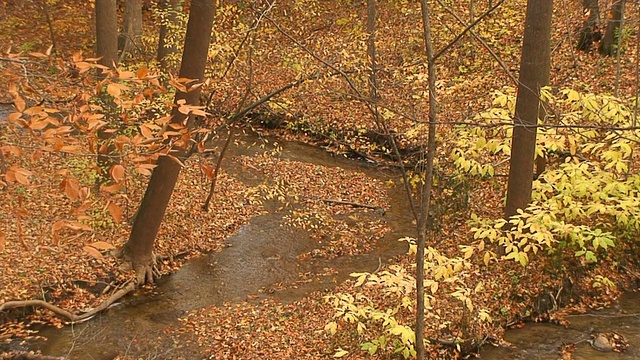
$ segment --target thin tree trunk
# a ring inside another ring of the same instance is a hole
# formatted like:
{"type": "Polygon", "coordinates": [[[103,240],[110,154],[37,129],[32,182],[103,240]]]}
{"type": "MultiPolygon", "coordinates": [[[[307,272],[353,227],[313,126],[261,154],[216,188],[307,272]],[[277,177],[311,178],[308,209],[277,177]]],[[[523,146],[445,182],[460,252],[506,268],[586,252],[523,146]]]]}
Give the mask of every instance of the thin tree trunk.
{"type": "MultiPolygon", "coordinates": [[[[367,43],[367,51],[371,66],[369,81],[369,95],[371,100],[374,104],[374,107],[378,100],[377,64],[376,49],[375,43],[376,39],[376,21],[377,17],[376,0],[367,0],[367,31],[369,35],[367,43]]],[[[377,112],[377,108],[374,108],[374,114],[375,117],[374,122],[378,123],[377,112]]]]}
{"type": "Polygon", "coordinates": [[[421,190],[421,202],[419,219],[418,224],[418,232],[416,262],[416,288],[417,294],[416,317],[416,345],[417,359],[422,360],[426,356],[424,344],[425,334],[425,323],[424,314],[425,310],[424,287],[424,256],[426,244],[427,230],[431,198],[431,193],[433,182],[433,167],[436,148],[435,133],[436,135],[437,105],[435,87],[436,78],[435,73],[434,52],[431,37],[430,12],[427,0],[421,0],[421,9],[423,25],[423,34],[427,59],[428,69],[429,103],[429,130],[427,144],[426,165],[426,169],[423,168],[422,174],[424,174],[424,183],[421,190]]]}
{"type": "MultiPolygon", "coordinates": [[[[181,165],[174,159],[168,156],[160,156],[151,177],[134,223],[129,239],[124,248],[124,254],[132,263],[138,277],[138,282],[152,282],[153,250],[156,237],[181,169],[181,165]]],[[[186,34],[185,43],[179,77],[196,80],[189,85],[198,85],[203,81],[215,10],[215,1],[207,0],[192,0],[186,34]]],[[[185,99],[186,104],[199,105],[200,87],[198,86],[186,93],[178,91],[175,98],[175,103],[185,99]]],[[[172,124],[182,124],[186,121],[186,127],[191,129],[193,122],[193,117],[188,118],[178,110],[177,105],[172,112],[172,124]]],[[[172,154],[177,158],[183,158],[187,153],[187,148],[191,144],[187,144],[172,154]]]]}
{"type": "Polygon", "coordinates": [[[524,36],[514,123],[505,215],[506,219],[516,214],[518,209],[525,209],[531,201],[535,149],[540,102],[540,89],[549,83],[550,61],[550,33],[553,4],[553,0],[529,0],[527,5],[524,36]]]}
{"type": "Polygon", "coordinates": [[[580,50],[590,52],[594,41],[599,41],[602,36],[599,29],[600,25],[600,16],[598,0],[583,0],[583,9],[588,15],[584,21],[583,26],[580,32],[580,36],[577,47],[580,50]]]}
{"type": "MultiPolygon", "coordinates": [[[[96,55],[101,58],[97,63],[113,69],[117,64],[117,44],[118,40],[117,21],[117,9],[116,0],[96,0],[95,7],[96,37],[96,55]]],[[[109,145],[110,133],[105,131],[107,127],[98,130],[97,135],[100,140],[100,145],[98,149],[97,165],[100,170],[100,174],[96,180],[96,186],[98,186],[106,181],[108,177],[108,171],[113,163],[112,159],[107,155],[113,151],[113,146],[109,145]]],[[[110,106],[114,106],[112,98],[107,96],[103,96],[105,107],[110,106]]],[[[97,74],[100,79],[104,76],[103,70],[99,69],[97,74]]]]}
{"type": "Polygon", "coordinates": [[[600,44],[599,51],[601,55],[610,56],[617,55],[618,51],[616,49],[617,39],[621,29],[621,25],[625,0],[618,0],[613,5],[609,13],[606,30],[603,38],[600,44]]]}
{"type": "Polygon", "coordinates": [[[57,52],[58,48],[57,44],[55,31],[53,23],[53,18],[52,18],[49,6],[47,3],[47,0],[40,0],[41,7],[45,15],[45,19],[47,23],[48,27],[53,50],[52,53],[54,54],[57,52]]]}
{"type": "Polygon", "coordinates": [[[96,55],[102,58],[97,63],[114,69],[117,60],[117,43],[118,39],[117,20],[117,13],[116,0],[96,0],[95,7],[96,35],[96,55]]]}
{"type": "Polygon", "coordinates": [[[173,73],[175,66],[171,61],[171,56],[177,52],[176,40],[171,37],[171,33],[175,32],[175,27],[177,27],[178,13],[180,6],[180,0],[160,0],[159,6],[162,17],[159,32],[159,39],[157,55],[157,60],[162,70],[167,73],[173,73]]]}
{"type": "Polygon", "coordinates": [[[125,7],[123,25],[122,31],[119,35],[118,42],[118,49],[122,52],[121,56],[130,55],[135,55],[138,51],[143,31],[142,14],[142,0],[125,0],[125,7]]]}

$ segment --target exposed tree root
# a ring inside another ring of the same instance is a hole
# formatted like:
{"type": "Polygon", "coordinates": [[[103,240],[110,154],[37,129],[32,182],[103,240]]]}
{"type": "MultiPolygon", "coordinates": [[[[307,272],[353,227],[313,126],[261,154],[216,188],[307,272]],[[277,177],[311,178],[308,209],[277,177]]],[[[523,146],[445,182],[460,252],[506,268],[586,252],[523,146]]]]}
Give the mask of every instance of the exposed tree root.
{"type": "Polygon", "coordinates": [[[61,317],[64,318],[73,323],[81,322],[87,320],[107,308],[121,298],[135,289],[138,284],[133,281],[129,281],[121,288],[115,292],[98,306],[87,312],[79,315],[72,313],[57,306],[42,300],[7,301],[0,306],[0,312],[6,310],[17,308],[30,307],[41,307],[49,310],[61,317]]]}
{"type": "Polygon", "coordinates": [[[29,353],[23,353],[7,354],[6,355],[0,354],[0,360],[63,360],[67,358],[63,357],[59,357],[42,355],[29,353]]]}

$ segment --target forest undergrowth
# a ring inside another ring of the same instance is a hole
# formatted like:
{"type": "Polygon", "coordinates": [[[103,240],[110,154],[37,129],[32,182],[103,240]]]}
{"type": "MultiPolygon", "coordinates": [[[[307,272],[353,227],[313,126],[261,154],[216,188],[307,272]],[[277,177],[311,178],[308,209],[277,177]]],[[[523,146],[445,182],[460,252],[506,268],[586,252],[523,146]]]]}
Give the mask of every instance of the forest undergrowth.
{"type": "MultiPolygon", "coordinates": [[[[550,127],[540,132],[539,152],[547,157],[547,170],[538,177],[533,206],[512,222],[512,233],[501,221],[508,170],[509,122],[515,101],[514,83],[497,60],[469,36],[453,46],[438,63],[438,155],[427,263],[427,318],[428,350],[432,358],[455,358],[475,352],[482,345],[501,345],[504,331],[528,321],[566,322],[564,315],[610,305],[624,290],[637,290],[639,270],[637,245],[638,151],[634,151],[639,131],[607,130],[635,125],[638,78],[637,36],[630,30],[622,39],[622,56],[607,57],[575,50],[573,33],[582,23],[580,4],[572,2],[555,8],[553,23],[551,85],[545,92],[554,124],[587,125],[595,128],[550,127]],[[508,250],[504,257],[497,254],[498,245],[508,250]],[[565,210],[579,208],[579,215],[565,210]]],[[[162,117],[169,109],[172,90],[155,77],[153,8],[148,8],[143,56],[130,60],[102,84],[95,77],[90,3],[79,1],[46,1],[54,32],[48,26],[40,6],[33,2],[2,1],[0,33],[1,108],[0,133],[2,181],[0,191],[0,341],[13,345],[37,335],[38,325],[65,326],[67,319],[39,306],[3,311],[5,302],[39,299],[76,313],[96,306],[131,278],[131,272],[122,268],[113,253],[126,242],[152,166],[133,151],[112,166],[102,184],[90,128],[103,119],[122,123],[116,141],[123,154],[159,133],[162,117]],[[57,144],[37,137],[52,128],[74,141],[57,144]],[[63,129],[68,114],[80,117],[88,130],[63,129]],[[104,87],[118,107],[95,95],[104,87]],[[50,52],[52,34],[58,48],[50,52]]],[[[230,5],[219,8],[206,85],[207,127],[216,130],[241,106],[305,77],[309,79],[265,103],[233,126],[286,141],[303,141],[358,161],[372,163],[390,173],[416,164],[423,145],[428,94],[426,72],[419,25],[419,11],[405,1],[380,4],[380,18],[388,21],[379,29],[380,115],[400,143],[401,166],[384,132],[372,122],[368,106],[339,73],[318,58],[348,72],[356,86],[366,89],[366,34],[363,29],[364,5],[356,3],[299,1],[270,8],[260,29],[249,33],[257,11],[230,5]],[[250,41],[250,51],[238,46],[250,41]]],[[[226,160],[265,179],[251,187],[223,168],[218,174],[212,209],[203,211],[222,141],[207,150],[186,161],[157,240],[158,275],[171,274],[190,258],[225,248],[224,240],[273,202],[290,212],[291,225],[303,227],[316,239],[327,240],[316,252],[299,257],[329,258],[368,252],[390,228],[371,215],[373,209],[330,205],[325,200],[334,199],[388,210],[388,191],[402,180],[377,181],[350,171],[282,159],[276,149],[251,156],[231,155],[226,160]]],[[[197,344],[209,358],[381,358],[411,357],[415,340],[413,330],[415,293],[413,239],[404,238],[409,253],[391,259],[372,273],[357,273],[334,287],[288,303],[269,298],[203,308],[183,316],[181,328],[166,328],[167,336],[197,344]]],[[[517,74],[525,1],[507,2],[478,25],[477,31],[513,73],[517,74]]],[[[443,47],[463,28],[442,4],[436,10],[436,47],[443,47]]],[[[422,181],[409,171],[410,188],[422,181]]],[[[459,3],[453,10],[462,14],[467,9],[459,3]]],[[[635,7],[627,17],[640,18],[635,7]]],[[[121,359],[144,357],[124,354],[121,359]]]]}

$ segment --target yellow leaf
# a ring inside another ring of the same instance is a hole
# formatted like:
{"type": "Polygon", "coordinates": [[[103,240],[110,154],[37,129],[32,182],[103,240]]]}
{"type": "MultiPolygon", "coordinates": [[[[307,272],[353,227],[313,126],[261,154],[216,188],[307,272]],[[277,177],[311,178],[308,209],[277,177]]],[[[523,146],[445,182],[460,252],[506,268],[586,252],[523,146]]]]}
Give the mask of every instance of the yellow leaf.
{"type": "Polygon", "coordinates": [[[331,322],[326,325],[325,324],[324,330],[330,334],[333,335],[335,335],[337,331],[337,323],[335,322],[331,322]]]}
{"type": "Polygon", "coordinates": [[[349,352],[340,348],[339,347],[333,357],[335,358],[339,358],[343,357],[349,353],[349,352]]]}

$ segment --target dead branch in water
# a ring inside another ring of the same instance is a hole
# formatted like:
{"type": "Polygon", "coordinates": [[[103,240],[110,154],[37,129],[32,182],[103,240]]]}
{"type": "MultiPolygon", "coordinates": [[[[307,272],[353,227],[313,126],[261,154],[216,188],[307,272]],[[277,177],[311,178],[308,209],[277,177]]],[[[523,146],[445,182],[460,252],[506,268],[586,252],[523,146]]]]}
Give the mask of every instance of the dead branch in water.
{"type": "Polygon", "coordinates": [[[329,204],[341,205],[345,205],[354,207],[359,208],[366,208],[376,210],[383,210],[381,207],[372,205],[354,202],[340,200],[334,199],[323,199],[323,201],[329,204]]]}

